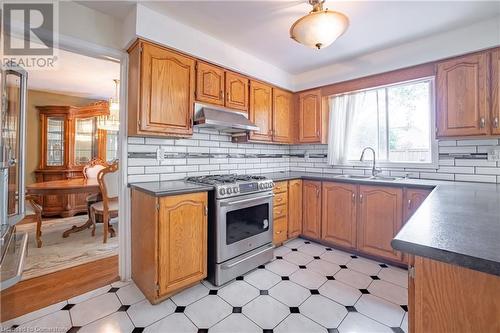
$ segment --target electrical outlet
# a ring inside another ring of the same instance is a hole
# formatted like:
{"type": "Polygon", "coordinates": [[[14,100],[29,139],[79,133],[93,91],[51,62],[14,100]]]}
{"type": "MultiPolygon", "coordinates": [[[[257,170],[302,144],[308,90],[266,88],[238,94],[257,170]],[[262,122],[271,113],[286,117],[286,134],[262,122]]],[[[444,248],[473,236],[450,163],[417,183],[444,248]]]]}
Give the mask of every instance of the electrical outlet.
{"type": "Polygon", "coordinates": [[[488,155],[488,161],[500,161],[500,149],[499,147],[495,147],[490,149],[489,148],[488,155]]]}
{"type": "Polygon", "coordinates": [[[161,161],[165,160],[165,150],[163,148],[159,147],[156,152],[156,157],[158,161],[161,161]]]}

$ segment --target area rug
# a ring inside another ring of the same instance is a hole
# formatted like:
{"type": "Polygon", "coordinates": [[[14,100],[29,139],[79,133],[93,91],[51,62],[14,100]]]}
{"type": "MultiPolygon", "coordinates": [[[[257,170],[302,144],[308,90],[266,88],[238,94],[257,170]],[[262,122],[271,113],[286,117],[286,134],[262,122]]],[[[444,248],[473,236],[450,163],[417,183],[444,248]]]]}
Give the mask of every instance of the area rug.
{"type": "Polygon", "coordinates": [[[96,227],[96,235],[92,238],[90,229],[70,234],[68,238],[62,238],[62,233],[73,225],[81,225],[88,219],[87,214],[73,217],[47,220],[42,222],[42,240],[43,244],[41,248],[37,248],[35,239],[36,223],[18,225],[16,229],[22,232],[26,230],[29,234],[29,240],[28,251],[23,276],[23,280],[50,273],[60,270],[119,254],[118,253],[118,226],[114,225],[117,235],[117,237],[109,238],[106,244],[103,243],[103,225],[98,223],[96,227]]]}

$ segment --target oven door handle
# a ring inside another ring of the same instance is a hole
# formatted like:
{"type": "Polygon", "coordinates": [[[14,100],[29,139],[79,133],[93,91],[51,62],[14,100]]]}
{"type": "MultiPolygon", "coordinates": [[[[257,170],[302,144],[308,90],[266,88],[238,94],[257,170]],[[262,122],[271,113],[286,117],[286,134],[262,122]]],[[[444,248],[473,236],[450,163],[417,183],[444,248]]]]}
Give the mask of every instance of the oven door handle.
{"type": "Polygon", "coordinates": [[[226,270],[238,265],[245,261],[249,259],[260,255],[265,252],[266,252],[275,247],[273,244],[269,244],[267,247],[258,252],[254,253],[239,260],[235,262],[229,263],[228,263],[221,265],[221,269],[226,270]]]}
{"type": "Polygon", "coordinates": [[[271,194],[269,195],[256,197],[254,198],[239,200],[235,201],[221,202],[220,205],[223,206],[229,206],[241,204],[249,202],[256,201],[273,197],[274,195],[275,194],[271,194]]]}

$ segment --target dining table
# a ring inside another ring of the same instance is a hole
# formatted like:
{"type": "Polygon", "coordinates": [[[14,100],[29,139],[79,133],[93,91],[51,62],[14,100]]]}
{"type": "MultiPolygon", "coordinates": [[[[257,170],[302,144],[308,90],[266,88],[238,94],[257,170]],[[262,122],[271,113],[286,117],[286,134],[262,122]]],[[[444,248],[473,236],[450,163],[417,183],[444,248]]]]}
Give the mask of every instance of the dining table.
{"type": "MultiPolygon", "coordinates": [[[[26,194],[30,195],[39,196],[49,195],[72,194],[82,193],[95,194],[100,193],[100,188],[97,179],[74,178],[72,179],[57,180],[34,183],[26,186],[26,194]]],[[[72,233],[78,232],[89,228],[93,225],[89,215],[89,219],[83,224],[79,226],[74,225],[69,229],[63,232],[63,237],[66,238],[72,233]]]]}

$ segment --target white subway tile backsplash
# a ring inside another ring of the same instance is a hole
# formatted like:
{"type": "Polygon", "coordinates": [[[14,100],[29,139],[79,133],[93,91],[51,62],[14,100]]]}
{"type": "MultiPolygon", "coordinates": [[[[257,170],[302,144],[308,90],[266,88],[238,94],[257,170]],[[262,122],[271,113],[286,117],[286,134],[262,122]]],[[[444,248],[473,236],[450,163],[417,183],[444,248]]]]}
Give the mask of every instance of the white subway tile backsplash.
{"type": "MultiPolygon", "coordinates": [[[[329,166],[326,157],[320,156],[327,153],[327,145],[314,144],[304,145],[288,145],[253,143],[232,143],[230,135],[211,129],[195,128],[192,138],[173,139],[129,137],[128,141],[130,156],[128,160],[128,182],[136,182],[181,179],[188,176],[229,173],[251,174],[258,173],[286,171],[363,175],[372,173],[369,166],[329,166]],[[179,158],[167,158],[160,162],[154,156],[148,157],[160,147],[168,154],[179,155],[179,158]],[[249,155],[267,154],[271,155],[284,154],[284,156],[249,157],[249,155]],[[296,156],[290,158],[287,154],[304,154],[304,157],[296,156]],[[184,158],[186,153],[201,155],[184,158]]],[[[494,147],[499,147],[499,139],[473,139],[469,140],[439,140],[439,169],[419,168],[383,168],[383,174],[398,177],[403,177],[408,174],[412,178],[465,181],[500,182],[500,163],[480,158],[471,159],[456,157],[454,155],[477,153],[486,153],[494,147]]]]}

